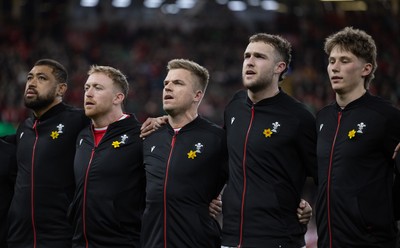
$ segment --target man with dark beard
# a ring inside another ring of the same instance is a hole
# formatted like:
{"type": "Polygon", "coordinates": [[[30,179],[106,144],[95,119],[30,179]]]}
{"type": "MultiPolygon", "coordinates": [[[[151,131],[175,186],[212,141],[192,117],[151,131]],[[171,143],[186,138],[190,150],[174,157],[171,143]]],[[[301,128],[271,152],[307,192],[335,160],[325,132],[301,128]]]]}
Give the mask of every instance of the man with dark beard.
{"type": "Polygon", "coordinates": [[[67,211],[75,190],[74,183],[73,165],[75,150],[75,143],[78,133],[90,122],[82,110],[76,109],[63,103],[62,99],[67,89],[68,75],[63,65],[51,59],[43,59],[36,62],[32,70],[28,73],[24,96],[25,106],[33,111],[33,115],[22,123],[18,128],[16,135],[18,169],[14,194],[9,213],[9,224],[8,241],[9,247],[60,248],[71,247],[72,229],[67,220],[67,211]]]}

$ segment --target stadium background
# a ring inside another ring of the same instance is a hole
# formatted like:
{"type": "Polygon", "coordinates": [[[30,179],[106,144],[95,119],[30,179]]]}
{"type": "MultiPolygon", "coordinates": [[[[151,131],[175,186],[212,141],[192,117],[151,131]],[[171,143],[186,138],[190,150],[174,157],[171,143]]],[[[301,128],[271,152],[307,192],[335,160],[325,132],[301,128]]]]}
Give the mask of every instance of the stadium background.
{"type": "MultiPolygon", "coordinates": [[[[179,58],[192,59],[208,68],[211,75],[210,84],[199,111],[204,116],[221,125],[224,107],[234,93],[241,88],[241,69],[243,55],[249,36],[257,32],[280,34],[293,44],[293,57],[289,72],[281,85],[286,92],[303,102],[315,113],[334,98],[326,72],[327,58],[323,50],[324,38],[346,26],[363,29],[373,36],[378,46],[378,67],[375,78],[370,90],[400,106],[400,21],[399,14],[400,0],[329,1],[311,0],[278,0],[274,1],[254,0],[231,1],[225,0],[46,0],[0,0],[0,135],[10,133],[30,113],[23,107],[22,98],[27,74],[35,61],[41,58],[53,58],[63,63],[69,71],[69,89],[64,101],[79,107],[83,104],[83,85],[87,77],[86,73],[92,64],[109,65],[120,69],[126,74],[130,83],[130,91],[126,107],[127,112],[134,112],[142,122],[149,116],[157,116],[163,114],[161,103],[162,82],[166,73],[165,66],[170,59],[179,58]]],[[[315,227],[312,221],[307,234],[308,248],[315,247],[315,227]]],[[[307,199],[312,202],[314,187],[309,182],[305,191],[307,199]]]]}

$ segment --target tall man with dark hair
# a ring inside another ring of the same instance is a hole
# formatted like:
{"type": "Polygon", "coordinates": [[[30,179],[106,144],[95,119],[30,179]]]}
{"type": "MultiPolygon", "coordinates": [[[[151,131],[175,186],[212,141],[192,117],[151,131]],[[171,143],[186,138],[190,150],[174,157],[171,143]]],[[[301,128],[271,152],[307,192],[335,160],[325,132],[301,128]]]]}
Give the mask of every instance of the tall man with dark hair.
{"type": "Polygon", "coordinates": [[[307,175],[317,178],[316,157],[316,143],[315,120],[313,116],[304,105],[289,96],[280,89],[279,84],[284,74],[288,69],[291,58],[291,46],[289,42],[280,36],[260,33],[250,37],[249,42],[245,51],[242,72],[243,84],[247,90],[238,92],[226,107],[224,119],[226,128],[229,159],[229,180],[223,194],[223,239],[222,244],[226,247],[253,247],[257,248],[274,247],[284,247],[299,248],[305,246],[306,225],[300,223],[296,211],[301,200],[301,195],[307,175]]]}
{"type": "Polygon", "coordinates": [[[400,111],[384,100],[369,93],[368,89],[377,67],[377,51],[375,43],[371,36],[361,30],[347,27],[328,37],[325,43],[325,51],[329,57],[327,69],[332,88],[336,95],[336,102],[323,108],[317,115],[318,140],[317,145],[318,167],[320,179],[316,209],[317,214],[318,240],[318,247],[388,247],[395,247],[396,235],[397,230],[394,216],[392,195],[394,164],[392,157],[393,151],[400,139],[400,111]]]}
{"type": "Polygon", "coordinates": [[[33,115],[22,123],[18,128],[16,135],[17,153],[16,152],[18,169],[14,194],[9,213],[9,219],[10,223],[8,235],[8,241],[9,247],[24,248],[28,247],[39,248],[71,248],[72,229],[67,220],[67,209],[72,200],[75,188],[73,168],[73,163],[75,151],[75,142],[79,131],[89,123],[82,110],[76,109],[63,103],[62,99],[67,89],[68,75],[63,65],[51,59],[43,59],[36,62],[34,66],[28,74],[24,97],[25,106],[33,111],[33,115]]]}
{"type": "Polygon", "coordinates": [[[99,248],[118,247],[140,247],[141,220],[144,208],[145,198],[145,173],[143,163],[142,141],[139,136],[140,130],[140,124],[133,114],[127,114],[123,112],[123,103],[128,93],[129,85],[125,76],[121,71],[109,66],[92,66],[88,72],[89,76],[84,86],[85,90],[84,104],[85,114],[91,119],[92,123],[80,133],[77,139],[77,145],[74,167],[76,183],[76,192],[69,214],[74,226],[73,248],[94,247],[99,248]]]}

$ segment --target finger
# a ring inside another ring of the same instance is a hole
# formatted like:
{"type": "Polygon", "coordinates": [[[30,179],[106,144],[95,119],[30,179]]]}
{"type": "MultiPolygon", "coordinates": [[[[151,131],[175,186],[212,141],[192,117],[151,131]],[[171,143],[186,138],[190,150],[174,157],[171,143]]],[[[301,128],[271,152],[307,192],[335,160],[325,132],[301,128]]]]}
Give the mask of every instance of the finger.
{"type": "Polygon", "coordinates": [[[149,126],[152,122],[152,119],[154,118],[147,118],[143,123],[140,129],[141,130],[142,130],[149,126]]]}
{"type": "Polygon", "coordinates": [[[397,155],[398,151],[394,151],[393,156],[392,154],[392,159],[395,159],[397,155]]]}
{"type": "Polygon", "coordinates": [[[393,154],[392,159],[395,159],[396,158],[398,151],[399,153],[400,147],[400,142],[396,147],[393,154]]]}
{"type": "Polygon", "coordinates": [[[147,131],[142,131],[140,134],[140,138],[144,139],[146,137],[151,133],[153,132],[153,130],[149,130],[147,131]]]}

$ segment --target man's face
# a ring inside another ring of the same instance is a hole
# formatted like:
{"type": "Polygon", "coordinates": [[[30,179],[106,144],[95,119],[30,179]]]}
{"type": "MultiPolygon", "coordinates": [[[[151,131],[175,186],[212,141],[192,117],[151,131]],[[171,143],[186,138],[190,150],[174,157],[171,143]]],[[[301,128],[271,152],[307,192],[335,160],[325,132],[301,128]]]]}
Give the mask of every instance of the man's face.
{"type": "Polygon", "coordinates": [[[55,77],[52,72],[53,69],[51,67],[44,65],[34,66],[28,74],[27,79],[24,96],[24,103],[26,107],[36,111],[40,110],[45,109],[55,102],[57,94],[57,88],[60,85],[55,77]]]}
{"type": "Polygon", "coordinates": [[[103,73],[96,72],[90,75],[87,80],[84,87],[85,91],[84,98],[84,108],[86,116],[93,119],[99,117],[106,115],[112,111],[113,107],[116,103],[116,97],[118,93],[113,83],[112,79],[103,73]]]}
{"type": "Polygon", "coordinates": [[[191,109],[194,104],[198,104],[199,100],[199,95],[200,90],[196,89],[196,85],[197,85],[195,76],[191,74],[188,70],[182,69],[171,69],[168,73],[164,81],[163,100],[163,107],[166,112],[170,115],[174,116],[175,115],[184,113],[191,109]]]}
{"type": "Polygon", "coordinates": [[[332,50],[329,57],[329,62],[327,68],[328,73],[330,80],[332,88],[336,93],[341,94],[350,93],[357,89],[364,88],[364,77],[370,73],[368,69],[367,63],[361,59],[357,57],[352,53],[344,50],[337,46],[335,46],[332,50]]]}
{"type": "Polygon", "coordinates": [[[254,92],[256,92],[266,88],[267,87],[272,84],[274,76],[279,77],[276,71],[277,65],[275,54],[276,53],[274,47],[264,42],[253,42],[249,43],[244,53],[244,59],[243,63],[242,72],[243,85],[248,89],[254,92]]]}

